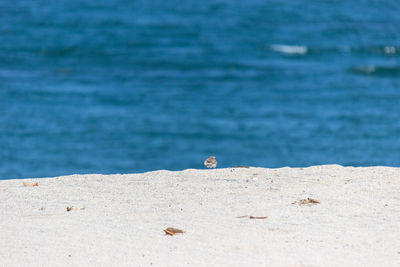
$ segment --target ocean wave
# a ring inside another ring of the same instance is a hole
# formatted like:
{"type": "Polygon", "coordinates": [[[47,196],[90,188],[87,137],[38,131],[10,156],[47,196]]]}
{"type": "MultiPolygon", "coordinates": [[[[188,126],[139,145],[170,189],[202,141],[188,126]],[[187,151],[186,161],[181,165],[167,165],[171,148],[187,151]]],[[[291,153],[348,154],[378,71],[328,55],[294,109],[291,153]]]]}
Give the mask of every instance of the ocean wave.
{"type": "Polygon", "coordinates": [[[277,44],[275,45],[270,45],[269,48],[274,51],[286,54],[294,54],[303,55],[307,53],[308,52],[308,48],[306,46],[288,45],[277,44]]]}
{"type": "Polygon", "coordinates": [[[385,46],[384,49],[385,54],[395,54],[399,52],[400,48],[397,48],[393,46],[385,46]]]}
{"type": "Polygon", "coordinates": [[[355,54],[361,54],[380,55],[384,55],[391,56],[400,55],[400,47],[395,46],[391,45],[383,45],[379,46],[367,46],[357,47],[351,48],[351,52],[355,54]]]}
{"type": "Polygon", "coordinates": [[[359,66],[353,67],[349,69],[350,72],[362,75],[366,75],[385,76],[400,76],[400,66],[383,66],[367,65],[365,66],[359,66]]]}
{"type": "Polygon", "coordinates": [[[293,45],[275,44],[267,45],[267,49],[284,54],[291,55],[328,54],[332,53],[337,54],[354,54],[373,55],[396,56],[400,56],[400,46],[388,45],[377,45],[357,46],[353,46],[343,45],[327,47],[316,47],[300,45],[293,45]]]}
{"type": "Polygon", "coordinates": [[[30,78],[38,76],[40,73],[37,71],[28,71],[18,70],[4,69],[0,69],[0,78],[30,78]]]}

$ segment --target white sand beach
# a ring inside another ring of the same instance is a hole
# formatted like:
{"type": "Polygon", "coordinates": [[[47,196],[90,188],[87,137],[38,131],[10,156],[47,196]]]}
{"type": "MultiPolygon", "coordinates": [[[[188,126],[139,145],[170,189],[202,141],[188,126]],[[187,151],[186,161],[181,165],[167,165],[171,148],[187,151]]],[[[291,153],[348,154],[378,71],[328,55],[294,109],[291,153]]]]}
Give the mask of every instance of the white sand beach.
{"type": "Polygon", "coordinates": [[[400,266],[400,168],[384,167],[357,168],[327,165],[304,168],[232,168],[209,170],[157,171],[140,174],[106,175],[76,175],[48,178],[0,181],[0,266],[270,266],[400,266]],[[162,231],[168,227],[180,228],[184,233],[171,236],[162,231]],[[310,197],[320,202],[302,206],[299,201],[310,197]],[[25,187],[22,181],[29,183],[38,182],[38,187],[25,187]],[[249,216],[268,218],[250,219],[249,216]]]}

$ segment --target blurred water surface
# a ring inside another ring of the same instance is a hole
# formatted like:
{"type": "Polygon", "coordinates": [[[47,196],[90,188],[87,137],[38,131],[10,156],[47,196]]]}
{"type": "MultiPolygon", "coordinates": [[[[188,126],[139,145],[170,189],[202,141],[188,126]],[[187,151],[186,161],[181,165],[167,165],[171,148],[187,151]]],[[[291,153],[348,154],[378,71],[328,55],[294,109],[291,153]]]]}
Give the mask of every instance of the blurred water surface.
{"type": "Polygon", "coordinates": [[[376,165],[400,166],[400,5],[398,1],[226,1],[127,1],[119,0],[43,1],[1,0],[0,5],[0,179],[55,176],[76,173],[126,173],[165,169],[203,168],[203,160],[210,155],[216,155],[220,167],[243,165],[270,167],[295,166],[335,163],[345,165],[365,166],[376,165]]]}

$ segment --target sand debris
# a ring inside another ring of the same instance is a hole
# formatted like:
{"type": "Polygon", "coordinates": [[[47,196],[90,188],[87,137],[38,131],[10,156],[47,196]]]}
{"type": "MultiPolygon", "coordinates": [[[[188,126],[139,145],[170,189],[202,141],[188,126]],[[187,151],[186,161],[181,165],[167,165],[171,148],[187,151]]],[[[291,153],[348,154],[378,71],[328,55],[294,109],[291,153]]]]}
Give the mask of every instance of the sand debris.
{"type": "Polygon", "coordinates": [[[320,201],[317,200],[312,198],[308,198],[301,200],[292,202],[292,204],[305,205],[311,205],[320,204],[320,201]]]}
{"type": "Polygon", "coordinates": [[[163,231],[168,235],[171,235],[172,236],[179,233],[184,233],[184,231],[176,228],[169,227],[163,231]]]}
{"type": "Polygon", "coordinates": [[[257,219],[265,219],[269,217],[265,216],[253,216],[249,215],[251,216],[245,215],[243,216],[239,216],[236,218],[242,218],[257,219]]]}
{"type": "Polygon", "coordinates": [[[22,182],[25,187],[31,187],[38,186],[38,182],[34,182],[33,184],[29,184],[24,181],[22,182]]]}

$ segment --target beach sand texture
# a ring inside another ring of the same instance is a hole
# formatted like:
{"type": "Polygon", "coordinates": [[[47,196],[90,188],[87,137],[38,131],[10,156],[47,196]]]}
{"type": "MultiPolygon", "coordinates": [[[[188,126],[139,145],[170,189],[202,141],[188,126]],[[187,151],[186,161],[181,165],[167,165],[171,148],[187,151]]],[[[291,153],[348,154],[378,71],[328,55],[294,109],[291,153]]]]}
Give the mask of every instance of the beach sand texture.
{"type": "Polygon", "coordinates": [[[28,183],[39,182],[35,187],[24,186],[21,180],[0,180],[0,266],[247,266],[400,266],[400,168],[384,167],[342,167],[335,164],[305,168],[232,168],[208,170],[158,171],[139,174],[111,175],[74,175],[60,177],[22,180],[28,183]],[[170,226],[185,232],[169,236],[163,231],[170,226]],[[301,205],[300,201],[309,197],[320,202],[301,205]],[[249,215],[262,218],[250,219],[249,215]]]}

